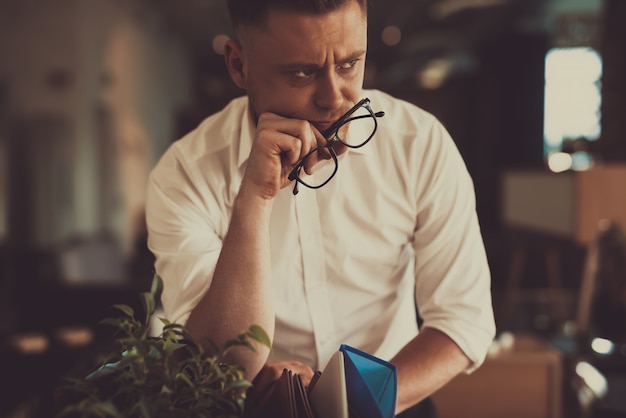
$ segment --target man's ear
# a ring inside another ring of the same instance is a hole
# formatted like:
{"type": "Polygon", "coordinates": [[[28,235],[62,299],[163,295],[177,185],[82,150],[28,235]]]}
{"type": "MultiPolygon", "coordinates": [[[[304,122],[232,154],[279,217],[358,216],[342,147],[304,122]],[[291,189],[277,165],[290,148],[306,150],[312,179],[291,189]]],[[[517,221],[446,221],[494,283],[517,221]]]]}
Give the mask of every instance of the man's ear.
{"type": "Polygon", "coordinates": [[[231,78],[236,85],[242,89],[246,89],[246,80],[245,57],[244,59],[241,43],[235,40],[231,39],[224,44],[224,55],[227,68],[231,78]]]}

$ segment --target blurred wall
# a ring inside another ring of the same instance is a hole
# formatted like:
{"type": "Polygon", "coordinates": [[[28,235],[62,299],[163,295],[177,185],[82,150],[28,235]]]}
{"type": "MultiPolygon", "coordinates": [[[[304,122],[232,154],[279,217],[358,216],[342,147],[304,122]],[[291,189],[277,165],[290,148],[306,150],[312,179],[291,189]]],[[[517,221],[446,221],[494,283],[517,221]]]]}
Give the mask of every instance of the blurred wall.
{"type": "Polygon", "coordinates": [[[0,7],[0,79],[5,91],[3,146],[5,157],[9,155],[2,196],[4,220],[1,238],[23,245],[50,245],[75,235],[87,235],[106,230],[119,238],[124,248],[129,249],[141,215],[147,172],[172,139],[175,109],[184,104],[190,94],[187,82],[188,63],[184,49],[163,28],[156,13],[141,3],[132,1],[66,0],[50,2],[39,0],[25,0],[18,2],[1,2],[0,7]]]}
{"type": "Polygon", "coordinates": [[[133,289],[152,278],[152,259],[145,246],[144,195],[149,171],[174,137],[176,112],[189,100],[189,58],[185,47],[172,34],[148,2],[129,0],[31,0],[11,1],[0,0],[0,333],[17,329],[44,328],[52,324],[85,322],[102,316],[100,309],[124,299],[115,290],[133,289]],[[97,287],[90,293],[71,293],[81,287],[97,287]]]}

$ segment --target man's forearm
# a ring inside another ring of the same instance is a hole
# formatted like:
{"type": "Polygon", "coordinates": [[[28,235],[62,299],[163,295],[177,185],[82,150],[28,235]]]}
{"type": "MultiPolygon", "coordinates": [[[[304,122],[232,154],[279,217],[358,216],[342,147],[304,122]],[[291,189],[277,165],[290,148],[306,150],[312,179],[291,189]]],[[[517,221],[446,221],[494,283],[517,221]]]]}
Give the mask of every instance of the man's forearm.
{"type": "MultiPolygon", "coordinates": [[[[269,218],[271,210],[271,201],[257,198],[242,191],[235,201],[229,230],[224,240],[223,246],[209,290],[191,313],[186,325],[195,341],[202,344],[208,338],[221,347],[226,342],[254,324],[263,327],[273,341],[274,323],[274,315],[269,243],[269,218]]],[[[245,349],[236,349],[228,360],[244,366],[247,372],[247,378],[252,379],[258,372],[266,361],[269,351],[264,347],[257,347],[257,352],[245,349]]]]}
{"type": "Polygon", "coordinates": [[[417,337],[407,344],[391,361],[398,369],[398,390],[397,413],[401,412],[418,402],[429,396],[444,385],[470,365],[470,361],[460,348],[445,334],[433,328],[423,328],[417,337]]]}

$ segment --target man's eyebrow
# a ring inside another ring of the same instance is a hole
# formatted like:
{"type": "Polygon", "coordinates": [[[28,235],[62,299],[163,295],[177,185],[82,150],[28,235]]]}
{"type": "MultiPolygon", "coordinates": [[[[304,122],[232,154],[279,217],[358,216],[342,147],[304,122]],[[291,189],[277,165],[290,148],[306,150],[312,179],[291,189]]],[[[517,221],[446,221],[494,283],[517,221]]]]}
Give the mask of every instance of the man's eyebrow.
{"type": "Polygon", "coordinates": [[[363,50],[359,50],[354,52],[343,59],[337,60],[338,63],[345,63],[351,61],[360,57],[366,54],[366,50],[364,48],[363,50]]]}
{"type": "MultiPolygon", "coordinates": [[[[319,69],[324,66],[318,63],[312,62],[294,62],[296,63],[291,63],[279,65],[279,69],[283,71],[294,71],[304,69],[319,69]]],[[[351,61],[361,56],[366,54],[366,50],[360,50],[352,53],[346,57],[340,59],[336,61],[336,64],[343,64],[351,61]]]]}
{"type": "Polygon", "coordinates": [[[303,62],[299,63],[291,63],[287,64],[279,65],[279,69],[283,71],[295,71],[305,69],[318,69],[322,67],[317,63],[310,63],[303,62]]]}

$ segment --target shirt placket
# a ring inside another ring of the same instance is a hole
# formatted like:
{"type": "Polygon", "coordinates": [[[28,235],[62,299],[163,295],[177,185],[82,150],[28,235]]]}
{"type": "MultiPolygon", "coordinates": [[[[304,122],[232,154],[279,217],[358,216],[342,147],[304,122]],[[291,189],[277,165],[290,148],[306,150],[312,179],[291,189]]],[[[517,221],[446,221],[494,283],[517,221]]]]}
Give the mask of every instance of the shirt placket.
{"type": "Polygon", "coordinates": [[[339,346],[336,335],[326,279],[325,268],[325,261],[317,201],[313,190],[302,190],[296,198],[296,215],[300,236],[304,286],[305,296],[312,324],[316,349],[318,367],[323,367],[339,346]]]}

